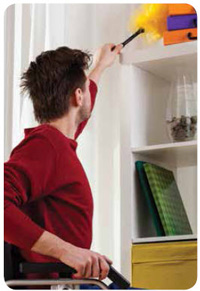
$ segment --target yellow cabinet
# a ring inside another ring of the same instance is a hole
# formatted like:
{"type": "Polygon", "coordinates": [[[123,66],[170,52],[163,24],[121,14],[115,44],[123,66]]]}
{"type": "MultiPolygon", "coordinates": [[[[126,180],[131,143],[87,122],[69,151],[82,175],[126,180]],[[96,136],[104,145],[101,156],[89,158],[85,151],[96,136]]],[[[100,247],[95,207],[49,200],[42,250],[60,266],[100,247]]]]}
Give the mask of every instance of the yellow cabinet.
{"type": "Polygon", "coordinates": [[[132,286],[137,288],[154,289],[188,289],[195,285],[197,278],[197,241],[181,241],[177,242],[148,243],[144,244],[132,244],[132,286]]]}

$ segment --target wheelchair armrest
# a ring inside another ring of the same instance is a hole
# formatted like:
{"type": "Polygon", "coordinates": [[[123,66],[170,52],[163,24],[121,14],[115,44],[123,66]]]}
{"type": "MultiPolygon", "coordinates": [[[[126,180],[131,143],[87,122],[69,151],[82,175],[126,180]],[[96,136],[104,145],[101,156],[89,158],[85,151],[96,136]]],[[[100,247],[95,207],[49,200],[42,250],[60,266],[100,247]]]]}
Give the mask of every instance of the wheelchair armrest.
{"type": "MultiPolygon", "coordinates": [[[[71,277],[73,273],[74,275],[77,271],[69,266],[68,266],[63,263],[29,263],[25,262],[27,263],[20,263],[20,272],[25,274],[30,273],[52,273],[56,272],[57,273],[65,273],[66,278],[67,277],[71,277]]],[[[108,273],[108,278],[114,283],[121,289],[128,289],[130,286],[130,282],[123,277],[118,271],[113,268],[115,267],[110,266],[109,275],[108,273]]]]}
{"type": "Polygon", "coordinates": [[[68,277],[70,277],[77,272],[76,270],[67,265],[63,263],[34,263],[22,262],[24,263],[20,263],[19,268],[20,273],[26,274],[31,273],[63,273],[65,274],[65,278],[68,277]]]}

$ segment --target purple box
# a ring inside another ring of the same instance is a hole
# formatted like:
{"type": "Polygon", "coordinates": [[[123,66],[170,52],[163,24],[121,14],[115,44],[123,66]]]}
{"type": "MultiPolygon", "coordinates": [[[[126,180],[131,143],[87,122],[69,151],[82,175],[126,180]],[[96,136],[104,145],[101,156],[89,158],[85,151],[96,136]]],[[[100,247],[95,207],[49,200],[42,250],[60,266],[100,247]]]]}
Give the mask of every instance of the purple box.
{"type": "Polygon", "coordinates": [[[190,14],[186,15],[182,15],[168,16],[167,19],[167,27],[168,31],[172,30],[176,30],[192,28],[196,28],[197,26],[197,14],[190,14]]]}

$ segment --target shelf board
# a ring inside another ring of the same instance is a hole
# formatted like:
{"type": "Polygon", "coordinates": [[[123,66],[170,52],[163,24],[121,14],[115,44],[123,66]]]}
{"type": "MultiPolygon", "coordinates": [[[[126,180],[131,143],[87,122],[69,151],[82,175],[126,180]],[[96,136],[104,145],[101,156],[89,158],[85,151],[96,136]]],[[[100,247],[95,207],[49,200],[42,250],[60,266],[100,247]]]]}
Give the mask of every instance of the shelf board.
{"type": "Polygon", "coordinates": [[[181,142],[171,143],[167,144],[153,145],[141,147],[133,148],[131,150],[133,154],[138,154],[148,158],[150,158],[156,161],[160,162],[164,162],[170,164],[171,166],[180,167],[193,166],[197,164],[197,141],[195,140],[196,141],[181,142]]]}
{"type": "Polygon", "coordinates": [[[153,74],[162,78],[168,81],[172,81],[175,77],[173,73],[179,66],[187,68],[187,71],[193,73],[194,82],[197,78],[197,41],[183,43],[165,46],[163,45],[162,40],[154,45],[145,48],[139,49],[133,49],[130,44],[122,53],[119,61],[123,64],[131,64],[153,74]]]}
{"type": "Polygon", "coordinates": [[[132,239],[132,243],[142,243],[159,242],[167,242],[174,241],[191,240],[195,240],[197,239],[197,235],[195,234],[192,234],[188,235],[178,235],[170,236],[154,237],[138,238],[132,239]]]}

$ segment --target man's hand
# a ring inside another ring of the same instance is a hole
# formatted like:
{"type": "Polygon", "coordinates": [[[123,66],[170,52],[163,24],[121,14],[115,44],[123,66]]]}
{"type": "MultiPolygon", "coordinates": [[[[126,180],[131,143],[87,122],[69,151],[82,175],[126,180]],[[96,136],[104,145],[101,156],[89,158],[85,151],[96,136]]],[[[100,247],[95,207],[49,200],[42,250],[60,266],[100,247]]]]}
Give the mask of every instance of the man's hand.
{"type": "Polygon", "coordinates": [[[104,69],[110,66],[114,63],[115,60],[117,55],[120,53],[123,46],[122,44],[118,44],[116,47],[114,44],[105,44],[105,45],[98,49],[94,56],[94,67],[98,67],[98,66],[104,69]],[[111,49],[114,47],[115,47],[113,50],[111,49]]]}
{"type": "Polygon", "coordinates": [[[98,49],[94,56],[94,61],[93,68],[91,72],[88,76],[88,78],[93,80],[97,84],[102,73],[106,68],[111,66],[114,62],[116,58],[117,55],[120,54],[121,51],[123,47],[122,44],[120,44],[116,46],[113,44],[106,44],[99,49],[98,49]],[[113,50],[111,49],[114,47],[115,47],[113,50]]]}
{"type": "Polygon", "coordinates": [[[72,277],[76,279],[85,278],[98,278],[102,280],[106,278],[109,272],[110,264],[112,264],[112,261],[105,256],[99,254],[95,252],[89,250],[76,247],[71,245],[71,247],[66,249],[67,250],[63,250],[60,260],[61,261],[77,270],[77,273],[72,277]]]}
{"type": "Polygon", "coordinates": [[[98,278],[101,280],[106,278],[108,274],[109,270],[109,264],[112,264],[112,261],[105,256],[99,254],[90,250],[77,247],[65,241],[53,234],[45,230],[40,237],[35,243],[30,250],[40,254],[49,256],[57,259],[75,269],[77,272],[74,276],[74,278],[87,278],[91,277],[98,278]]]}

